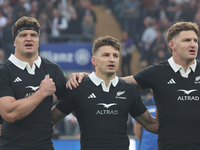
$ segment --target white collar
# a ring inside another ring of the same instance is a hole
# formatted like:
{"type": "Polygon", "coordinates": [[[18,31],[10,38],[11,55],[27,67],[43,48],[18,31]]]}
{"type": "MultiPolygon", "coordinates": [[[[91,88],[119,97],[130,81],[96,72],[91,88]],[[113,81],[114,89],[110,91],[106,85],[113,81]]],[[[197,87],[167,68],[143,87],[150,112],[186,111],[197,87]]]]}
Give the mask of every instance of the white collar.
{"type": "Polygon", "coordinates": [[[191,69],[194,73],[197,65],[196,58],[194,64],[190,65],[187,70],[186,73],[184,70],[182,66],[175,63],[173,59],[173,57],[170,57],[168,60],[169,63],[171,67],[174,71],[175,72],[180,71],[180,72],[182,76],[187,78],[189,74],[191,71],[191,69]]]}
{"type": "Polygon", "coordinates": [[[89,76],[89,77],[96,86],[99,86],[101,83],[103,91],[108,92],[109,92],[109,91],[111,84],[112,84],[115,88],[118,83],[119,79],[116,75],[116,77],[114,79],[110,80],[108,85],[106,88],[105,81],[97,77],[95,73],[93,71],[89,76]]]}
{"type": "Polygon", "coordinates": [[[11,55],[8,59],[15,65],[19,68],[23,70],[26,68],[29,73],[31,74],[35,74],[35,64],[39,69],[41,65],[41,59],[39,55],[37,60],[33,62],[33,67],[31,68],[29,64],[30,63],[24,62],[20,60],[12,54],[11,55]]]}

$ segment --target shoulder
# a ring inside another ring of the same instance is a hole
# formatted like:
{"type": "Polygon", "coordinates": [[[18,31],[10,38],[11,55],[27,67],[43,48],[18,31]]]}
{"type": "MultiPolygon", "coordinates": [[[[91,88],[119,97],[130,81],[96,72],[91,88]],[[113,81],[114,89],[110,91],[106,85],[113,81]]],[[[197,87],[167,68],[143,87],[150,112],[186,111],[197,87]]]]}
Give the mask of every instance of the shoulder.
{"type": "Polygon", "coordinates": [[[159,64],[154,64],[146,68],[152,68],[165,67],[170,66],[169,62],[167,61],[169,60],[165,60],[158,63],[159,64]]]}
{"type": "Polygon", "coordinates": [[[137,89],[135,85],[132,83],[126,81],[120,78],[119,79],[119,86],[121,86],[125,88],[137,89]]]}
{"type": "Polygon", "coordinates": [[[158,70],[159,72],[161,68],[162,69],[163,69],[170,66],[169,62],[166,60],[164,61],[159,62],[161,63],[151,65],[145,68],[143,71],[152,71],[153,72],[158,70]]]}
{"type": "Polygon", "coordinates": [[[54,65],[59,65],[55,63],[47,59],[48,58],[41,57],[41,59],[45,64],[54,65]]]}
{"type": "Polygon", "coordinates": [[[86,78],[85,76],[80,84],[80,86],[87,85],[91,85],[93,83],[89,77],[87,75],[86,78]]]}
{"type": "Polygon", "coordinates": [[[17,70],[13,68],[15,67],[16,69],[16,66],[12,64],[14,63],[10,62],[12,61],[6,60],[1,64],[0,65],[0,79],[1,83],[3,80],[3,82],[9,80],[10,76],[14,75],[17,73],[15,71],[17,70]]]}
{"type": "Polygon", "coordinates": [[[162,67],[166,66],[170,66],[169,62],[167,61],[169,60],[166,60],[162,61],[154,66],[162,67]]]}
{"type": "Polygon", "coordinates": [[[200,60],[198,59],[196,59],[197,63],[197,65],[200,65],[200,60]]]}
{"type": "Polygon", "coordinates": [[[90,76],[87,76],[83,78],[82,82],[86,82],[91,81],[89,77],[90,76]]]}
{"type": "Polygon", "coordinates": [[[12,65],[13,66],[11,61],[7,60],[6,60],[1,64],[0,65],[0,70],[3,70],[12,65]]]}
{"type": "Polygon", "coordinates": [[[56,68],[60,68],[60,66],[56,63],[49,60],[43,57],[41,57],[42,61],[45,65],[47,67],[52,69],[52,67],[56,68]]]}

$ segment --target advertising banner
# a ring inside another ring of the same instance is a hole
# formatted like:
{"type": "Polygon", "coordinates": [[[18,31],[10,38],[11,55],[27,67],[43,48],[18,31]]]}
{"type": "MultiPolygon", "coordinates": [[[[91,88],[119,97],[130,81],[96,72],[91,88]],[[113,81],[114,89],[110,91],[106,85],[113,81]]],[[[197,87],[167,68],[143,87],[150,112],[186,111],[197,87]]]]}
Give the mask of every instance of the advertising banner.
{"type": "Polygon", "coordinates": [[[92,66],[93,66],[91,62],[92,50],[92,44],[57,44],[53,43],[55,44],[40,44],[40,56],[44,57],[58,64],[59,64],[63,71],[86,70],[92,70],[92,66]]]}

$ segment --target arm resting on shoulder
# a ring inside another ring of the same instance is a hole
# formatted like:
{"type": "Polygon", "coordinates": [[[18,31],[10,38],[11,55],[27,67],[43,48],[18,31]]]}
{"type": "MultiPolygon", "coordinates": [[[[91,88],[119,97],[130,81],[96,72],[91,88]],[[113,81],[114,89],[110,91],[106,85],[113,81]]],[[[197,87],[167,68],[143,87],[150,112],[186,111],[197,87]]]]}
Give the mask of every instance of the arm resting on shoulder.
{"type": "Polygon", "coordinates": [[[69,77],[68,82],[66,84],[66,88],[68,88],[72,90],[72,89],[77,87],[78,85],[79,87],[79,83],[81,83],[83,78],[89,75],[90,74],[85,72],[82,72],[78,73],[72,73],[69,77]],[[77,80],[78,78],[78,82],[77,80]]]}
{"type": "Polygon", "coordinates": [[[122,79],[128,82],[132,83],[136,86],[138,90],[142,90],[142,89],[136,81],[133,76],[133,75],[130,76],[122,77],[122,79]]]}

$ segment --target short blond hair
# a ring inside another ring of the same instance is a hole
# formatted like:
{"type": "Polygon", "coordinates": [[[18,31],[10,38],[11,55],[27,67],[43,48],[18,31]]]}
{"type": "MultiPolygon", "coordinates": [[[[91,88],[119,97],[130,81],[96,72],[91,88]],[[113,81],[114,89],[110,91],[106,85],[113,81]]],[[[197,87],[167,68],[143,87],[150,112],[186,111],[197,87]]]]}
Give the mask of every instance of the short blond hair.
{"type": "Polygon", "coordinates": [[[190,30],[195,32],[197,36],[199,34],[199,30],[198,27],[199,27],[196,23],[188,22],[178,22],[176,23],[170,27],[167,33],[167,37],[166,40],[169,51],[172,52],[172,51],[168,45],[169,41],[170,41],[176,36],[180,34],[180,32],[185,31],[190,31],[190,30]]]}

